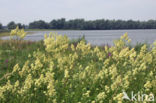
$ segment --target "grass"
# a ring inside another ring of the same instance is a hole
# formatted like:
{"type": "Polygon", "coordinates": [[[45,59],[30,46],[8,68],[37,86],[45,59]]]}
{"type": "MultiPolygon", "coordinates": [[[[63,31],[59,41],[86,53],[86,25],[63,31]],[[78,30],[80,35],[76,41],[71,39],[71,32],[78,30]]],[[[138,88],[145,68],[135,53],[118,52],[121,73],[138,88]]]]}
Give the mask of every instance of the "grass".
{"type": "Polygon", "coordinates": [[[23,41],[7,40],[0,40],[0,72],[1,70],[0,75],[1,78],[6,72],[10,72],[13,67],[16,63],[19,63],[19,65],[23,65],[26,60],[28,59],[28,55],[33,53],[33,52],[37,50],[37,48],[41,49],[41,51],[43,47],[44,49],[43,41],[36,42],[28,41],[23,41]]]}
{"type": "MultiPolygon", "coordinates": [[[[24,64],[27,59],[28,61],[28,55],[33,55],[33,52],[38,50],[39,49],[40,51],[44,51],[45,49],[45,47],[43,41],[44,40],[36,42],[34,41],[27,41],[21,40],[23,41],[9,40],[0,40],[0,77],[1,79],[4,75],[5,74],[11,72],[13,67],[14,67],[14,65],[18,63],[21,67],[24,64]]],[[[76,44],[82,40],[86,40],[85,39],[83,36],[82,38],[76,39],[71,40],[69,44],[71,44],[78,45],[76,44]]]]}

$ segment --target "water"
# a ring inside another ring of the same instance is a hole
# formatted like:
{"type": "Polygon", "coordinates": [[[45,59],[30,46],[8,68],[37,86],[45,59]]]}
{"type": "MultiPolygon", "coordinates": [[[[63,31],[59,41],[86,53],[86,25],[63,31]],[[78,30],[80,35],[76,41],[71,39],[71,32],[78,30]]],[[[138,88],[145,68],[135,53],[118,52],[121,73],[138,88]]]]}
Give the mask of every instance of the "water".
{"type": "MultiPolygon", "coordinates": [[[[156,29],[148,30],[144,29],[146,30],[64,30],[48,31],[29,31],[34,33],[31,35],[27,35],[25,38],[25,40],[29,40],[36,41],[42,40],[44,39],[44,35],[45,33],[48,34],[51,32],[56,33],[63,35],[66,35],[71,39],[75,38],[74,39],[82,37],[84,35],[86,40],[93,45],[102,45],[106,44],[113,45],[113,41],[120,38],[123,34],[127,32],[129,37],[132,39],[132,44],[136,44],[137,42],[142,43],[147,43],[152,44],[156,39],[156,29]]],[[[2,37],[2,39],[9,39],[9,37],[2,37]]]]}

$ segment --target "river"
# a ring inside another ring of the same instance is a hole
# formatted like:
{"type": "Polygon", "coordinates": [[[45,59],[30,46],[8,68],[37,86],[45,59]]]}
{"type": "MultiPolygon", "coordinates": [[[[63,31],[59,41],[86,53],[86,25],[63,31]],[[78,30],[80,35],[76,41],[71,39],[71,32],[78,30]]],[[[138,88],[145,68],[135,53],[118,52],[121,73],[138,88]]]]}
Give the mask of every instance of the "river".
{"type": "MultiPolygon", "coordinates": [[[[55,33],[57,33],[63,35],[67,35],[70,39],[74,39],[82,37],[84,35],[86,40],[93,45],[104,45],[106,44],[113,45],[113,41],[120,38],[123,34],[127,32],[128,34],[128,35],[132,41],[132,44],[141,43],[147,43],[152,44],[156,39],[156,29],[149,29],[151,30],[146,29],[144,30],[58,30],[48,31],[50,30],[46,31],[29,31],[33,33],[34,34],[28,35],[23,39],[28,40],[36,41],[43,40],[44,38],[44,34],[49,34],[50,32],[55,33]]],[[[9,39],[9,38],[7,35],[6,37],[2,37],[2,39],[9,39]]]]}

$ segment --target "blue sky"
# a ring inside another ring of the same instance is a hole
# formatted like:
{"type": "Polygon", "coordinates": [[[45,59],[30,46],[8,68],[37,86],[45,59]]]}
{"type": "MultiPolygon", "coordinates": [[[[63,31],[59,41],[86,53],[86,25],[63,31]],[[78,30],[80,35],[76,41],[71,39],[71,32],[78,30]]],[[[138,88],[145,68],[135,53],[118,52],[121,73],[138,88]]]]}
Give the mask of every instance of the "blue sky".
{"type": "Polygon", "coordinates": [[[0,0],[0,22],[5,26],[8,22],[13,21],[22,23],[27,24],[35,20],[40,20],[40,19],[44,20],[48,22],[52,20],[53,19],[64,18],[68,19],[83,18],[87,20],[102,19],[102,18],[109,19],[121,19],[126,20],[130,19],[137,20],[144,20],[155,19],[156,21],[156,0],[0,0]]]}

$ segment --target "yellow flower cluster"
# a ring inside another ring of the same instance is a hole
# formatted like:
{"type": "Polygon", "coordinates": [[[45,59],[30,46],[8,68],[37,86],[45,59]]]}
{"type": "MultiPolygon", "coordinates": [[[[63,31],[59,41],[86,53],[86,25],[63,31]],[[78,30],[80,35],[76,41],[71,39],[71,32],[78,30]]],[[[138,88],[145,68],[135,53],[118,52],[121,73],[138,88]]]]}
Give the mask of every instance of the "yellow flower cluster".
{"type": "Polygon", "coordinates": [[[5,84],[0,86],[0,102],[5,103],[13,102],[18,103],[27,103],[31,102],[33,103],[37,102],[46,103],[116,103],[128,103],[131,101],[125,101],[123,102],[122,97],[123,97],[122,90],[125,90],[127,93],[133,91],[147,93],[152,93],[156,95],[156,42],[151,49],[148,49],[147,45],[143,45],[140,50],[136,51],[135,48],[128,47],[127,44],[130,40],[126,34],[121,37],[120,40],[115,41],[115,45],[111,47],[105,46],[104,49],[97,47],[91,47],[91,45],[86,43],[82,41],[75,45],[69,43],[69,39],[65,36],[54,34],[49,36],[45,36],[44,44],[45,46],[45,51],[36,51],[33,55],[29,56],[31,59],[26,61],[22,68],[18,66],[20,65],[15,65],[11,74],[9,77],[2,80],[5,84]]]}
{"type": "Polygon", "coordinates": [[[44,43],[46,46],[47,53],[48,52],[57,52],[64,51],[68,48],[68,44],[69,40],[68,40],[67,36],[63,36],[55,34],[50,34],[48,38],[46,34],[45,33],[45,38],[44,43]]]}
{"type": "Polygon", "coordinates": [[[16,28],[17,29],[11,30],[10,37],[15,36],[21,38],[19,39],[23,39],[26,35],[27,33],[23,30],[25,29],[19,29],[18,25],[16,28]]]}

